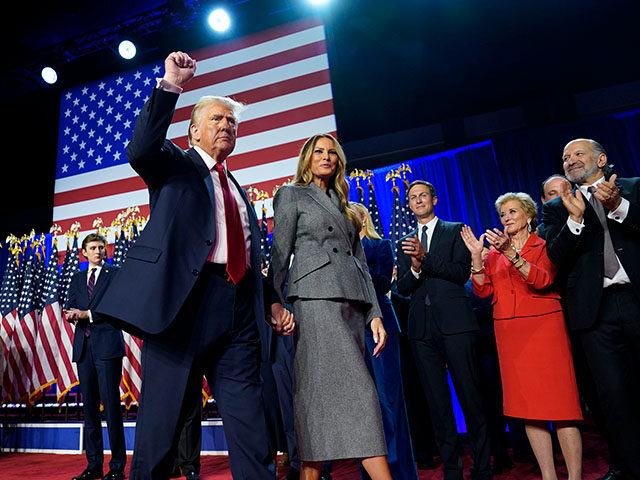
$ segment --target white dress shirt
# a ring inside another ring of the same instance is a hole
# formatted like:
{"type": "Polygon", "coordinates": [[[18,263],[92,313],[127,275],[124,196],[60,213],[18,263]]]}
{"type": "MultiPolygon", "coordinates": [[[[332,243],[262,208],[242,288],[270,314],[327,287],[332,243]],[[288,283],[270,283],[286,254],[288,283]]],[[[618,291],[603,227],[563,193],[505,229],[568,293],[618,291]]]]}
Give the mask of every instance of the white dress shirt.
{"type": "MultiPolygon", "coordinates": [[[[417,233],[418,239],[422,244],[423,227],[427,225],[427,229],[426,233],[427,237],[427,252],[429,251],[434,230],[438,220],[438,217],[433,216],[435,217],[425,224],[422,224],[418,222],[417,227],[417,233]]],[[[418,279],[421,273],[421,269],[417,272],[412,268],[409,269],[415,277],[418,279]]]]}
{"type": "MultiPolygon", "coordinates": [[[[89,264],[89,267],[87,268],[86,279],[87,286],[88,284],[92,269],[95,269],[94,278],[94,288],[102,269],[102,265],[94,267],[89,264]]],[[[89,322],[93,324],[92,314],[90,309],[88,310],[89,322]]]]}
{"type": "MultiPolygon", "coordinates": [[[[215,210],[216,234],[216,240],[207,260],[214,263],[227,264],[227,232],[225,216],[224,199],[220,178],[218,173],[214,168],[216,161],[202,149],[198,146],[193,147],[198,153],[211,173],[214,188],[215,210]]],[[[236,201],[240,215],[241,223],[245,240],[246,268],[250,267],[251,234],[247,207],[238,189],[233,181],[227,175],[228,183],[231,191],[236,201]]],[[[226,162],[222,162],[225,168],[225,172],[229,172],[226,167],[226,162]]]]}
{"type": "MultiPolygon", "coordinates": [[[[630,280],[619,259],[616,254],[617,260],[620,268],[612,278],[603,277],[603,289],[614,284],[619,284],[630,283],[630,280]]],[[[625,220],[629,210],[629,201],[623,197],[621,202],[617,209],[608,213],[607,217],[612,220],[621,223],[625,220]]],[[[591,186],[595,186],[605,180],[604,176],[603,176],[591,185],[580,185],[579,188],[586,202],[588,203],[592,195],[589,189],[591,186]]],[[[567,225],[572,233],[576,235],[580,235],[584,228],[584,221],[581,223],[576,222],[569,217],[567,220],[567,225]]]]}

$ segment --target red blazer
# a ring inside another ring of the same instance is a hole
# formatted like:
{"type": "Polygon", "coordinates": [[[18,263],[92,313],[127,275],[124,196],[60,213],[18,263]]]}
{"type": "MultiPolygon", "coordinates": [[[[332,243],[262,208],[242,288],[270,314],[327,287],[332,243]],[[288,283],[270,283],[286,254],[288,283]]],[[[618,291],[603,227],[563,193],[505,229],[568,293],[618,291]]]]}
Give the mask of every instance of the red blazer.
{"type": "Polygon", "coordinates": [[[514,266],[499,252],[494,249],[490,250],[485,260],[485,270],[484,283],[480,286],[472,276],[474,291],[479,297],[488,297],[493,295],[493,316],[495,320],[500,320],[545,314],[562,311],[559,294],[551,288],[557,271],[556,266],[549,260],[545,241],[532,233],[519,253],[530,265],[529,275],[525,280],[514,266]]]}

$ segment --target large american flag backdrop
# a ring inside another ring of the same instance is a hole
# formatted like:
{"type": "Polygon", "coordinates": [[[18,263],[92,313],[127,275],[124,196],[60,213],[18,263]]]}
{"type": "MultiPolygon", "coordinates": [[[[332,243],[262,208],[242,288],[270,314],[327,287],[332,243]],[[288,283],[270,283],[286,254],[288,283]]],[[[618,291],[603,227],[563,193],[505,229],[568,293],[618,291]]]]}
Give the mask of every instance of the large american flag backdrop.
{"type": "MultiPolygon", "coordinates": [[[[189,53],[197,60],[197,73],[180,96],[167,137],[181,147],[188,148],[187,136],[190,113],[194,105],[203,94],[229,96],[248,105],[241,118],[236,147],[227,164],[243,187],[259,193],[254,200],[255,209],[263,218],[272,216],[271,199],[274,188],[290,179],[295,173],[298,151],[308,136],[321,132],[336,133],[324,26],[319,19],[311,18],[287,24],[272,29],[189,53]]],[[[61,100],[53,220],[65,233],[80,227],[76,242],[95,229],[94,220],[100,216],[103,226],[108,226],[123,212],[138,206],[140,217],[149,215],[148,194],[145,185],[126,161],[126,148],[139,113],[163,71],[164,57],[154,63],[64,91],[61,100]]],[[[56,343],[45,342],[42,349],[55,365],[56,374],[49,375],[48,381],[57,382],[60,396],[77,383],[65,335],[54,335],[56,343]]],[[[124,402],[137,401],[140,389],[140,357],[141,341],[125,333],[127,355],[124,360],[121,393],[124,402]]],[[[65,237],[58,235],[59,263],[71,253],[76,262],[73,268],[63,268],[62,281],[77,271],[77,251],[65,237]]],[[[60,303],[54,301],[54,310],[45,302],[42,319],[54,318],[56,327],[71,328],[62,320],[60,303]]],[[[14,398],[31,397],[40,388],[35,385],[22,392],[16,388],[14,398]]],[[[8,322],[16,306],[11,304],[6,319],[3,310],[3,325],[19,327],[20,321],[8,322]]],[[[3,344],[12,345],[13,329],[3,329],[3,344]]],[[[117,227],[109,231],[109,242],[115,243],[117,230],[123,240],[124,231],[117,227]]],[[[50,262],[58,255],[54,249],[50,262]]],[[[20,374],[17,363],[15,373],[20,374]]]]}
{"type": "MultiPolygon", "coordinates": [[[[241,118],[236,148],[226,164],[242,185],[267,192],[271,198],[274,187],[293,177],[298,153],[305,139],[315,133],[336,131],[324,25],[319,19],[312,17],[189,53],[198,61],[196,74],[180,97],[167,137],[182,148],[188,148],[187,137],[189,118],[193,106],[203,94],[229,96],[248,105],[241,118]]],[[[125,209],[138,205],[142,216],[149,215],[148,194],[144,183],[127,163],[126,150],[137,116],[164,69],[164,57],[156,63],[63,91],[61,99],[53,220],[66,232],[76,220],[81,223],[80,238],[91,230],[95,217],[101,217],[106,227],[125,209]]],[[[256,209],[259,213],[264,201],[271,218],[271,199],[255,201],[256,209]]]]}

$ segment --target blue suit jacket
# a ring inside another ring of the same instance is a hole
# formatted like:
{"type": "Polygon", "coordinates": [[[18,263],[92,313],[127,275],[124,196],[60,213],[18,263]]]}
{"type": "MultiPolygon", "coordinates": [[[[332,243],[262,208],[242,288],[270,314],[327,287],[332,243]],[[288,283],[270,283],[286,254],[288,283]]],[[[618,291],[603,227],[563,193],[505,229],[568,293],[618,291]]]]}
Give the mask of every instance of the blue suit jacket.
{"type": "Polygon", "coordinates": [[[386,295],[390,290],[393,271],[393,267],[394,259],[391,241],[388,239],[370,239],[364,236],[361,240],[378,302],[382,315],[384,327],[387,333],[400,333],[400,329],[396,315],[390,298],[386,295]]]}
{"type": "MultiPolygon", "coordinates": [[[[99,304],[98,311],[111,317],[125,329],[139,336],[160,333],[169,327],[189,295],[204,265],[216,239],[214,189],[210,173],[199,154],[193,149],[184,151],[165,138],[179,95],[154,88],[151,97],[145,104],[136,123],[132,138],[127,148],[127,157],[131,165],[146,183],[150,198],[150,219],[136,242],[128,251],[126,260],[117,279],[110,285],[108,293],[99,304]]],[[[233,176],[229,176],[243,196],[249,216],[251,235],[251,271],[254,296],[254,313],[262,343],[262,357],[267,358],[272,330],[265,323],[262,276],[260,269],[260,231],[257,217],[244,192],[233,176]]]]}
{"type": "Polygon", "coordinates": [[[97,279],[91,300],[89,299],[87,289],[87,271],[85,270],[76,273],[72,278],[66,308],[77,308],[81,310],[91,310],[93,322],[81,321],[76,324],[73,343],[73,354],[72,361],[77,362],[81,360],[87,342],[91,342],[93,354],[97,359],[104,360],[122,357],[126,354],[122,332],[105,321],[105,317],[94,311],[95,306],[103,296],[108,286],[117,274],[119,269],[105,263],[97,279]],[[85,335],[88,330],[89,336],[85,335]]]}

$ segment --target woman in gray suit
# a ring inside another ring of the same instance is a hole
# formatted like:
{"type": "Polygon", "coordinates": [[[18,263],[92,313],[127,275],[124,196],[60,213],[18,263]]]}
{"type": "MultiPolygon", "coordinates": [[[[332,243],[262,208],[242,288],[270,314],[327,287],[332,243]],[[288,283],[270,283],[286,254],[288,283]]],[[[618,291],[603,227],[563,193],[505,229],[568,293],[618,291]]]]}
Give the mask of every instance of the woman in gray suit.
{"type": "Polygon", "coordinates": [[[322,461],[349,458],[362,458],[363,465],[373,480],[390,480],[380,409],[375,386],[364,362],[365,326],[369,326],[377,345],[373,353],[377,356],[385,345],[386,337],[376,296],[358,234],[361,224],[360,216],[348,203],[348,184],[345,178],[345,156],[337,140],[329,134],[319,134],[307,139],[300,153],[296,175],[291,185],[281,186],[274,198],[274,224],[270,276],[276,296],[276,302],[292,304],[296,328],[296,351],[294,373],[294,413],[297,443],[302,464],[300,478],[315,480],[319,477],[322,461]]]}

